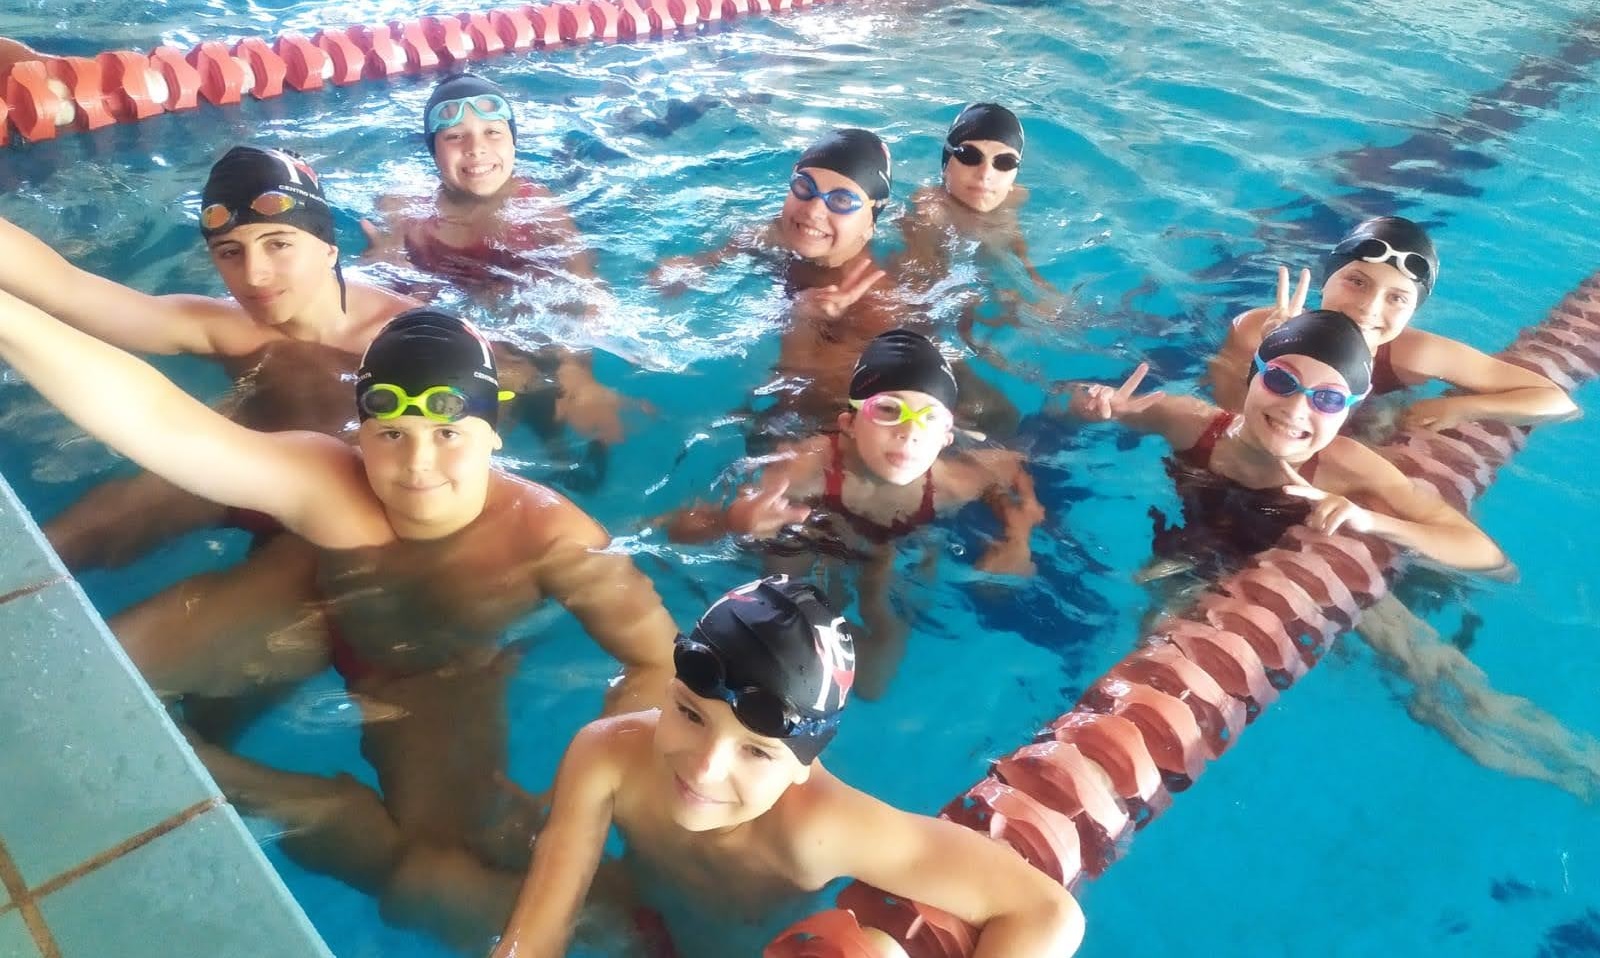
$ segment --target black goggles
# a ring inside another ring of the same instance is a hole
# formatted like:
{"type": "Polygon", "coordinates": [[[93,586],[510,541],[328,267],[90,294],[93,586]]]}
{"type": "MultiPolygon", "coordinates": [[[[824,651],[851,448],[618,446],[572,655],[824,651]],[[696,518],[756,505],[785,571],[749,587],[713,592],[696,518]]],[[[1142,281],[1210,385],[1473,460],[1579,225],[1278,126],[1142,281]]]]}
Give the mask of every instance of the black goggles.
{"type": "Polygon", "coordinates": [[[1013,152],[1001,152],[991,155],[987,154],[971,143],[964,143],[955,147],[945,146],[946,157],[952,157],[964,165],[972,167],[981,166],[987,159],[998,172],[1009,172],[1018,169],[1021,161],[1020,155],[1013,152]]]}
{"type": "Polygon", "coordinates": [[[673,659],[677,677],[695,696],[727,702],[740,723],[756,734],[777,739],[811,736],[834,726],[838,716],[803,717],[785,700],[768,690],[753,686],[735,690],[727,687],[724,664],[715,649],[680,634],[675,643],[673,659]]]}

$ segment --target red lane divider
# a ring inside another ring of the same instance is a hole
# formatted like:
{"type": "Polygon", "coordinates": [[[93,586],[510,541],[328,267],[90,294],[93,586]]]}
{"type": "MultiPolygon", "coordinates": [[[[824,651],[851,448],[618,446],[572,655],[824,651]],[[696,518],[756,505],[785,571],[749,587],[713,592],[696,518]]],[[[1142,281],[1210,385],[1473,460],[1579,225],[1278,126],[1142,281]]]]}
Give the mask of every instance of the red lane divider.
{"type": "Polygon", "coordinates": [[[164,105],[168,111],[195,109],[198,105],[201,83],[201,76],[176,47],[162,46],[153,50],[150,55],[152,65],[162,77],[168,88],[168,97],[164,105]]]}
{"type": "Polygon", "coordinates": [[[525,8],[502,8],[490,12],[489,19],[503,43],[506,50],[512,52],[522,52],[532,49],[535,43],[535,35],[532,20],[525,8]]]}
{"type": "Polygon", "coordinates": [[[220,106],[236,104],[240,102],[245,79],[243,70],[224,45],[217,41],[208,41],[200,44],[191,51],[186,59],[200,77],[200,95],[212,104],[220,106]]]}
{"type": "Polygon", "coordinates": [[[460,21],[450,15],[438,16],[423,16],[419,22],[424,39],[438,57],[442,66],[449,66],[464,63],[471,58],[474,48],[463,31],[460,21]]]}
{"type": "Polygon", "coordinates": [[[74,57],[61,57],[45,61],[47,75],[67,89],[67,98],[75,107],[73,127],[79,130],[95,130],[116,122],[107,105],[102,67],[97,60],[74,57]]]}
{"type": "Polygon", "coordinates": [[[235,58],[244,61],[250,68],[254,83],[249,92],[258,99],[281,96],[287,76],[287,66],[282,58],[260,38],[245,38],[235,45],[233,53],[235,58]]]}
{"type": "MultiPolygon", "coordinates": [[[[1370,537],[1326,536],[1298,526],[1244,569],[1217,585],[1182,616],[1161,621],[1140,647],[1089,688],[1075,708],[1051,723],[1034,743],[994,763],[991,774],[946,808],[944,816],[1007,842],[1031,863],[1070,889],[1080,874],[1096,878],[1122,853],[1135,827],[1144,827],[1167,806],[1171,793],[1187,788],[1283,690],[1321,659],[1333,637],[1356,624],[1359,613],[1387,591],[1385,576],[1400,556],[1393,546],[1370,537]],[[1066,823],[1077,832],[1077,870],[1066,823]]],[[[1528,429],[1493,423],[1471,423],[1448,431],[1402,434],[1381,450],[1407,475],[1430,482],[1466,506],[1524,444],[1528,429]]],[[[875,927],[900,940],[914,957],[971,955],[970,939],[931,938],[906,917],[922,915],[917,906],[851,885],[837,900],[840,909],[802,922],[781,934],[763,951],[766,958],[846,955],[833,939],[858,941],[861,925],[875,927]]],[[[1544,322],[1524,332],[1502,357],[1580,384],[1600,372],[1600,272],[1563,298],[1544,322]]]]}
{"type": "Polygon", "coordinates": [[[10,119],[20,134],[30,142],[54,138],[67,101],[53,88],[44,63],[37,61],[15,63],[6,79],[5,98],[10,105],[10,119]]]}
{"type": "Polygon", "coordinates": [[[166,91],[161,89],[162,81],[147,57],[131,51],[105,51],[95,57],[101,68],[106,106],[116,122],[129,122],[146,118],[165,112],[166,91]]]}
{"type": "Polygon", "coordinates": [[[335,85],[342,86],[355,83],[364,77],[367,66],[368,55],[349,32],[335,29],[325,29],[317,32],[313,42],[327,56],[332,71],[330,79],[335,85]]]}
{"type": "Polygon", "coordinates": [[[275,43],[275,52],[284,63],[285,69],[284,83],[295,90],[304,91],[319,89],[324,85],[324,69],[331,69],[330,62],[327,54],[308,38],[298,34],[286,33],[278,37],[275,43]]]}
{"type": "Polygon", "coordinates": [[[458,19],[472,44],[472,59],[482,59],[504,53],[507,46],[485,13],[463,13],[458,15],[458,19]]]}

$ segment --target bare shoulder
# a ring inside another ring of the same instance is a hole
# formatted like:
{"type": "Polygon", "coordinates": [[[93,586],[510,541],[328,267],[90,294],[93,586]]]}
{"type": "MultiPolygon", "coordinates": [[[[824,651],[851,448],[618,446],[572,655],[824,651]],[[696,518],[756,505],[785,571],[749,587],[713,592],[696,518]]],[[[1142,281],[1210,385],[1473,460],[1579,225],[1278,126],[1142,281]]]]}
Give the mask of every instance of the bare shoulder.
{"type": "Polygon", "coordinates": [[[780,800],[772,823],[775,833],[793,872],[792,878],[803,887],[820,888],[835,879],[849,875],[853,860],[851,851],[873,843],[875,826],[884,816],[902,814],[881,801],[845,783],[824,768],[819,762],[806,782],[789,789],[780,800]]]}
{"type": "Polygon", "coordinates": [[[360,326],[382,326],[399,313],[423,305],[419,300],[364,281],[347,281],[349,312],[356,318],[360,326]]]}
{"type": "Polygon", "coordinates": [[[648,760],[658,712],[651,710],[601,718],[587,724],[575,734],[568,747],[563,763],[563,773],[575,776],[585,791],[616,792],[622,785],[631,769],[648,760]]]}
{"type": "Polygon", "coordinates": [[[560,544],[586,549],[604,548],[610,544],[611,537],[600,523],[562,494],[542,484],[496,471],[492,480],[497,489],[490,493],[505,496],[506,510],[519,516],[526,543],[532,550],[545,551],[560,544]]]}
{"type": "Polygon", "coordinates": [[[229,299],[191,294],[169,294],[157,297],[162,306],[171,311],[167,315],[177,322],[196,326],[214,353],[223,356],[245,356],[283,337],[255,323],[238,304],[229,299]]]}

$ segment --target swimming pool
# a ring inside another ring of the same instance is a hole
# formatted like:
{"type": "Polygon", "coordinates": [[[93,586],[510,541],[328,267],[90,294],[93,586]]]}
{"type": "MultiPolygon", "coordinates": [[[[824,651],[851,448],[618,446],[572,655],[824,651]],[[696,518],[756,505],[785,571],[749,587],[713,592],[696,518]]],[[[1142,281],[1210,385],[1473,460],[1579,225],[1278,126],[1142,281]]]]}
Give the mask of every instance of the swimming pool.
{"type": "MultiPolygon", "coordinates": [[[[597,249],[615,301],[591,339],[645,367],[603,360],[600,374],[659,407],[614,455],[607,485],[577,500],[618,534],[702,491],[743,448],[738,426],[724,422],[770,365],[781,302],[769,276],[722,273],[715,294],[664,300],[634,281],[661,256],[703,249],[774,207],[792,154],[822,129],[848,123],[878,128],[896,149],[898,199],[935,174],[935,138],[961,101],[991,97],[1015,106],[1030,128],[1025,225],[1042,271],[1075,299],[1071,310],[997,342],[1052,377],[1118,375],[1143,355],[1170,381],[1192,378],[1231,314],[1270,296],[1270,268],[1283,258],[1306,263],[1360,213],[1398,211],[1433,224],[1444,256],[1443,281],[1419,322],[1488,349],[1506,343],[1600,262],[1584,226],[1600,190],[1585,161],[1596,111],[1593,64],[1580,65],[1555,99],[1484,113],[1472,96],[1551,58],[1583,30],[1579,5],[1441,3],[1419,24],[1411,6],[1343,3],[1307,15],[1256,4],[1211,5],[1200,23],[1189,5],[917,3],[911,6],[842,5],[675,44],[587,48],[498,61],[487,68],[520,95],[523,169],[562,191],[597,249]]],[[[1253,954],[1585,954],[1600,940],[1600,827],[1593,810],[1552,787],[1482,770],[1407,718],[1394,686],[1359,643],[1341,640],[1338,654],[1290,693],[1103,878],[1082,893],[1091,928],[1082,955],[1242,952],[1253,954]]],[[[933,812],[1117,660],[1135,637],[1146,599],[1129,578],[1149,554],[1147,504],[1172,504],[1154,441],[1131,448],[1110,430],[1075,431],[1036,419],[1024,430],[1039,446],[1049,532],[1035,535],[1041,577],[1021,586],[976,575],[967,559],[982,519],[965,515],[941,531],[939,581],[911,585],[908,600],[922,606],[910,654],[888,697],[854,708],[830,760],[844,778],[902,806],[933,812]]],[[[429,84],[407,80],[202,112],[6,153],[3,212],[106,275],[159,291],[219,289],[188,220],[207,165],[231,142],[247,137],[297,148],[318,160],[345,238],[388,184],[432,177],[412,130],[429,84]]],[[[1581,556],[1600,507],[1583,471],[1600,444],[1593,420],[1540,429],[1475,512],[1523,569],[1518,584],[1475,583],[1467,602],[1481,620],[1470,652],[1499,688],[1527,696],[1574,727],[1600,734],[1593,583],[1581,556]]],[[[568,624],[537,615],[524,631],[542,636],[519,676],[512,709],[514,775],[531,786],[546,781],[567,735],[595,711],[608,663],[568,624]]],[[[0,391],[0,467],[41,517],[75,497],[108,461],[85,442],[72,442],[24,388],[0,391]]],[[[328,678],[307,689],[246,741],[250,754],[312,772],[359,766],[350,708],[328,678]]],[[[84,49],[332,23],[322,4],[281,6],[123,5],[123,21],[156,26],[79,36],[84,49]]],[[[362,896],[284,865],[291,884],[338,955],[433,955],[439,948],[380,926],[362,896]]],[[[730,549],[680,554],[652,535],[636,540],[641,562],[681,620],[752,568],[730,549]]],[[[197,537],[122,574],[89,576],[90,595],[108,611],[217,558],[210,538],[197,537]]],[[[534,477],[559,473],[563,460],[520,434],[507,444],[508,463],[534,477]]],[[[221,375],[186,361],[162,362],[192,388],[215,395],[221,375]]],[[[1039,383],[989,372],[1024,411],[1040,406],[1039,383]]],[[[0,31],[50,46],[52,24],[0,17],[0,31]]],[[[1452,599],[1430,617],[1444,636],[1458,635],[1463,605],[1452,599]]],[[[988,266],[965,264],[957,282],[978,287],[988,266]]]]}

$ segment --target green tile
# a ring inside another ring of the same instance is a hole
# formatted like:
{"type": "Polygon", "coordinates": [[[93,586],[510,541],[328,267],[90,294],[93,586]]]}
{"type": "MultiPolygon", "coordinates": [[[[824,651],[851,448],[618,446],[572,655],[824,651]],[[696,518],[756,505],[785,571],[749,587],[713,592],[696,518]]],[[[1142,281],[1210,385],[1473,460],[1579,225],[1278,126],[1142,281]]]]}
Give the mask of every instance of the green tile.
{"type": "Polygon", "coordinates": [[[0,916],[0,958],[37,958],[40,954],[18,910],[0,916]]]}
{"type": "Polygon", "coordinates": [[[0,833],[30,888],[216,794],[216,789],[177,734],[159,704],[89,608],[76,584],[68,581],[0,605],[0,730],[0,778],[6,782],[0,808],[0,833]]]}
{"type": "Polygon", "coordinates": [[[64,571],[38,531],[32,519],[3,478],[0,478],[0,595],[5,595],[48,579],[63,575],[64,571]]]}
{"type": "Polygon", "coordinates": [[[332,958],[329,952],[229,807],[218,808],[46,896],[39,905],[64,958],[198,958],[332,958]]]}

